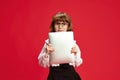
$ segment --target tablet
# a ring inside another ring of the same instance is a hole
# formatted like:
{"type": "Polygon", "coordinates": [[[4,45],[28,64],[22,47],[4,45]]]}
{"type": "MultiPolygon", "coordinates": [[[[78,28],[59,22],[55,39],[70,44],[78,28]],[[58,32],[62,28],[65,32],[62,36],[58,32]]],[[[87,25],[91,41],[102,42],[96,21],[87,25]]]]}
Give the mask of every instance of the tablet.
{"type": "Polygon", "coordinates": [[[74,62],[74,54],[71,54],[71,50],[75,42],[74,41],[74,36],[72,31],[70,32],[51,32],[47,35],[49,35],[49,40],[51,44],[52,44],[55,49],[55,51],[54,52],[50,54],[50,64],[57,64],[66,63],[70,63],[74,62]]]}

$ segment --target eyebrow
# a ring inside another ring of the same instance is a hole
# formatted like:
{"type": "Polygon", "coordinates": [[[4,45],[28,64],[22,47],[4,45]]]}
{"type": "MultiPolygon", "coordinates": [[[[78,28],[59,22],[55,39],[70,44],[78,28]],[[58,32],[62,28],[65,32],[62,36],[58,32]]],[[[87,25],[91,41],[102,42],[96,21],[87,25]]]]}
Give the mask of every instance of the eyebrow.
{"type": "Polygon", "coordinates": [[[57,21],[54,23],[67,23],[69,22],[63,21],[57,21]]]}

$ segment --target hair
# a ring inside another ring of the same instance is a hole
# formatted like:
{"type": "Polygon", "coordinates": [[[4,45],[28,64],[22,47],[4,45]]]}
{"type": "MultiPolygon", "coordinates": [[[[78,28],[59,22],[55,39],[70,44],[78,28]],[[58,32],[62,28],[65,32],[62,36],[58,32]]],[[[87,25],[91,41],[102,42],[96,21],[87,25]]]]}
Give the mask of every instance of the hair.
{"type": "Polygon", "coordinates": [[[68,14],[64,12],[59,12],[57,13],[53,16],[52,21],[50,27],[50,32],[55,32],[54,25],[56,24],[54,23],[60,21],[67,22],[68,23],[68,27],[67,31],[72,31],[72,23],[70,18],[68,14]]]}

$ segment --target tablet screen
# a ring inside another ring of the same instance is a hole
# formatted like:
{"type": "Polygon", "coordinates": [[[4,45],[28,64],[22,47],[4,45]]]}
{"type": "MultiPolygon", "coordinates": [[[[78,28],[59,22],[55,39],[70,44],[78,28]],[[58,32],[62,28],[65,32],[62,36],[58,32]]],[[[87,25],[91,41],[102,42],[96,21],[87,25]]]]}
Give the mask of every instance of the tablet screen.
{"type": "Polygon", "coordinates": [[[50,54],[50,64],[57,64],[66,63],[70,63],[74,62],[74,54],[71,54],[71,50],[74,44],[74,37],[73,32],[50,32],[49,35],[49,40],[51,44],[52,44],[55,49],[55,51],[54,52],[50,54]]]}

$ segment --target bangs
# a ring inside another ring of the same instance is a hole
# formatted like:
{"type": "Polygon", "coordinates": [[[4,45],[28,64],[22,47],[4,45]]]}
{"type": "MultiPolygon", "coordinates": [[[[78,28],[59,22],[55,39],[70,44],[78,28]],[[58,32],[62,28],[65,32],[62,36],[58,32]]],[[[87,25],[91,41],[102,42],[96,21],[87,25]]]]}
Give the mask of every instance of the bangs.
{"type": "Polygon", "coordinates": [[[54,16],[53,22],[59,22],[60,21],[70,23],[70,21],[69,17],[63,16],[56,16],[55,18],[54,16]]]}

